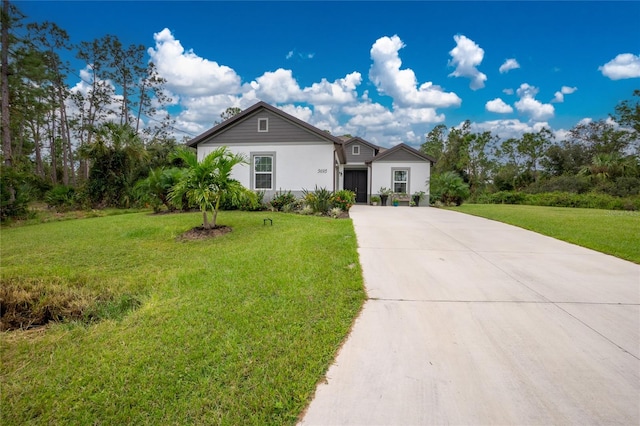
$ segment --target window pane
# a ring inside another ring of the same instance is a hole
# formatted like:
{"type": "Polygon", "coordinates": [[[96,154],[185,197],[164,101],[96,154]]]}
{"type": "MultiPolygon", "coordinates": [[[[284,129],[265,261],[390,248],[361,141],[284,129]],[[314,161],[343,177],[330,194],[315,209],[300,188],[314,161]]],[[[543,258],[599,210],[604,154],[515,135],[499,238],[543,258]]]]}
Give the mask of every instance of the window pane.
{"type": "Polygon", "coordinates": [[[258,172],[271,172],[272,170],[272,157],[266,156],[261,157],[257,156],[255,158],[255,171],[258,172]]]}
{"type": "Polygon", "coordinates": [[[394,192],[399,193],[406,193],[407,184],[405,183],[400,183],[396,182],[395,184],[394,182],[394,192]]]}
{"type": "Polygon", "coordinates": [[[399,170],[394,172],[394,181],[399,181],[406,182],[407,180],[407,171],[403,170],[399,170]]]}
{"type": "Polygon", "coordinates": [[[271,189],[271,174],[256,174],[255,177],[255,188],[258,189],[271,189]]]}

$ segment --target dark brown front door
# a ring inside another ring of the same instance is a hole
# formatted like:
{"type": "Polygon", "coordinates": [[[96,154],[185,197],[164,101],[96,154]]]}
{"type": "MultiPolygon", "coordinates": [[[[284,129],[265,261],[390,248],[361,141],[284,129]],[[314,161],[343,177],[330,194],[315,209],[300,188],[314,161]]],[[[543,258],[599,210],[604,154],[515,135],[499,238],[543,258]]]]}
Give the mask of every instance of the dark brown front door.
{"type": "Polygon", "coordinates": [[[356,193],[356,203],[367,203],[367,170],[344,170],[344,189],[350,190],[356,193]]]}

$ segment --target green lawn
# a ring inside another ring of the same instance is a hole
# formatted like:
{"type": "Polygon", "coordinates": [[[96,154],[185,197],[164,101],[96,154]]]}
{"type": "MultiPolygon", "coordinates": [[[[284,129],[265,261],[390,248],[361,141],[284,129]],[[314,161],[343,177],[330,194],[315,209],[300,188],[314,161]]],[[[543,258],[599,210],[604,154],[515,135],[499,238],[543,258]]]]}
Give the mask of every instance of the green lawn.
{"type": "Polygon", "coordinates": [[[7,228],[1,230],[1,284],[29,281],[67,286],[74,291],[111,296],[113,300],[135,298],[141,302],[139,308],[92,324],[77,322],[58,324],[37,330],[1,333],[1,424],[6,425],[47,424],[226,424],[294,424],[344,339],[365,298],[352,221],[274,213],[221,212],[218,223],[233,226],[233,232],[212,240],[176,241],[177,236],[200,222],[201,214],[151,215],[140,213],[7,228]],[[273,226],[263,226],[263,217],[273,217],[273,226]]]}
{"type": "Polygon", "coordinates": [[[548,207],[521,205],[471,204],[464,204],[452,210],[475,215],[511,224],[562,240],[622,258],[640,264],[640,212],[574,208],[548,207]]]}

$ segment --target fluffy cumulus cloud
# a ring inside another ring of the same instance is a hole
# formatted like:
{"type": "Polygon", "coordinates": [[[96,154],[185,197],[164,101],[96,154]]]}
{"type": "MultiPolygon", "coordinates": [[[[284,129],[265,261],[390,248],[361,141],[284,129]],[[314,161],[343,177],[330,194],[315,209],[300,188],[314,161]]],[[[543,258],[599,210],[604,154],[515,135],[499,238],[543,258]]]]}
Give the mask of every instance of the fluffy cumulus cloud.
{"type": "Polygon", "coordinates": [[[186,51],[180,42],[173,35],[169,29],[166,28],[154,34],[155,46],[148,49],[148,54],[156,65],[159,74],[167,80],[166,88],[179,96],[188,96],[209,95],[233,93],[239,91],[241,79],[232,68],[200,57],[191,50],[186,51]]]}
{"type": "MultiPolygon", "coordinates": [[[[166,87],[181,111],[174,116],[177,128],[195,135],[207,130],[220,120],[220,113],[230,106],[244,109],[261,100],[267,102],[300,119],[335,135],[346,134],[358,135],[380,146],[389,147],[402,142],[418,146],[434,123],[444,123],[445,117],[438,109],[461,105],[461,100],[454,92],[447,92],[431,82],[418,82],[414,70],[403,67],[399,52],[405,45],[398,36],[380,37],[370,48],[371,61],[369,79],[379,93],[393,98],[392,107],[372,100],[367,90],[362,90],[363,78],[360,72],[354,71],[335,79],[323,78],[306,86],[301,86],[292,70],[283,68],[267,71],[244,82],[233,68],[199,56],[191,50],[186,50],[167,28],[154,35],[155,46],[148,51],[161,76],[167,79],[166,87]]],[[[524,83],[516,92],[520,99],[514,104],[517,111],[531,118],[531,124],[522,123],[517,120],[486,122],[482,126],[499,134],[517,134],[544,125],[543,121],[554,115],[553,106],[543,104],[536,100],[537,89],[524,83]]],[[[487,77],[477,69],[483,59],[484,51],[471,40],[463,36],[455,36],[457,45],[450,53],[452,57],[449,65],[456,66],[452,76],[471,78],[472,89],[483,87],[487,77]]],[[[514,109],[499,97],[486,103],[487,111],[504,114],[512,113],[514,109]]],[[[302,54],[294,49],[287,55],[288,59],[310,59],[313,54],[302,54]]],[[[559,92],[564,96],[574,88],[564,87],[559,92]]],[[[75,90],[87,90],[81,83],[75,90]]],[[[503,67],[514,67],[506,61],[503,67]]]]}
{"type": "Polygon", "coordinates": [[[509,72],[511,70],[520,68],[520,64],[518,63],[516,59],[510,58],[511,59],[507,59],[499,68],[499,72],[502,73],[500,74],[509,72]]]}
{"type": "Polygon", "coordinates": [[[548,122],[537,122],[530,124],[522,122],[516,119],[511,119],[507,120],[494,120],[482,122],[472,122],[470,127],[471,131],[480,133],[488,131],[504,140],[511,138],[519,138],[525,133],[536,133],[545,128],[549,128],[548,122]]]}
{"type": "Polygon", "coordinates": [[[510,105],[506,104],[502,99],[497,98],[487,102],[485,106],[486,110],[490,112],[505,114],[506,113],[512,113],[513,109],[510,105]]]}
{"type": "Polygon", "coordinates": [[[485,51],[481,48],[472,40],[463,35],[456,35],[454,38],[457,46],[448,53],[453,57],[449,62],[449,66],[454,66],[457,68],[449,75],[456,77],[465,77],[471,79],[470,88],[476,90],[484,87],[484,83],[488,77],[476,68],[482,63],[485,51]]]}
{"type": "Polygon", "coordinates": [[[516,93],[520,98],[515,104],[516,109],[521,113],[529,117],[534,121],[543,121],[553,117],[555,112],[553,105],[549,104],[544,104],[537,100],[535,98],[539,90],[537,88],[526,83],[524,83],[517,89],[516,93]]]}
{"type": "Polygon", "coordinates": [[[278,103],[295,102],[301,100],[302,92],[297,82],[292,75],[292,71],[280,68],[273,72],[266,72],[255,80],[250,83],[250,87],[254,90],[258,98],[270,103],[278,103]]]}
{"type": "Polygon", "coordinates": [[[640,78],[640,56],[628,53],[618,55],[612,60],[603,65],[598,68],[602,73],[605,76],[613,80],[616,80],[632,78],[640,78]]]}
{"type": "Polygon", "coordinates": [[[338,79],[332,83],[323,78],[319,83],[313,83],[311,87],[305,88],[303,92],[306,101],[315,104],[344,104],[354,102],[357,98],[357,87],[361,84],[362,80],[361,74],[357,72],[349,73],[345,78],[338,79]]]}
{"type": "Polygon", "coordinates": [[[560,103],[564,102],[564,95],[566,95],[574,93],[577,89],[578,88],[574,87],[562,86],[561,90],[556,92],[555,91],[554,97],[551,102],[554,103],[560,103]]]}
{"type": "Polygon", "coordinates": [[[402,62],[399,56],[399,52],[405,45],[398,36],[381,37],[374,43],[370,51],[372,62],[369,72],[369,77],[380,93],[392,97],[395,104],[401,107],[413,107],[418,108],[429,107],[433,108],[440,107],[460,106],[461,100],[455,93],[445,92],[439,87],[429,82],[424,83],[418,87],[417,79],[413,70],[408,68],[401,69],[402,62]]]}
{"type": "Polygon", "coordinates": [[[280,109],[289,114],[303,121],[308,122],[310,121],[312,116],[313,112],[308,106],[297,106],[292,104],[283,105],[279,106],[280,109]]]}

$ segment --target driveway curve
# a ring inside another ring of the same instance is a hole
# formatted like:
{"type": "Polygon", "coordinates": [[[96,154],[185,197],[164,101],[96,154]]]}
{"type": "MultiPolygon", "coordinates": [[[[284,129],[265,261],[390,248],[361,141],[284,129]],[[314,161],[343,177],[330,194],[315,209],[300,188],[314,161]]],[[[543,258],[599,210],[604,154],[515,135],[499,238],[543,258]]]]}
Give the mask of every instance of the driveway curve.
{"type": "Polygon", "coordinates": [[[549,424],[640,424],[640,266],[633,263],[498,222],[455,212],[431,208],[355,206],[351,210],[368,298],[345,343],[299,424],[304,425],[549,424]]]}

